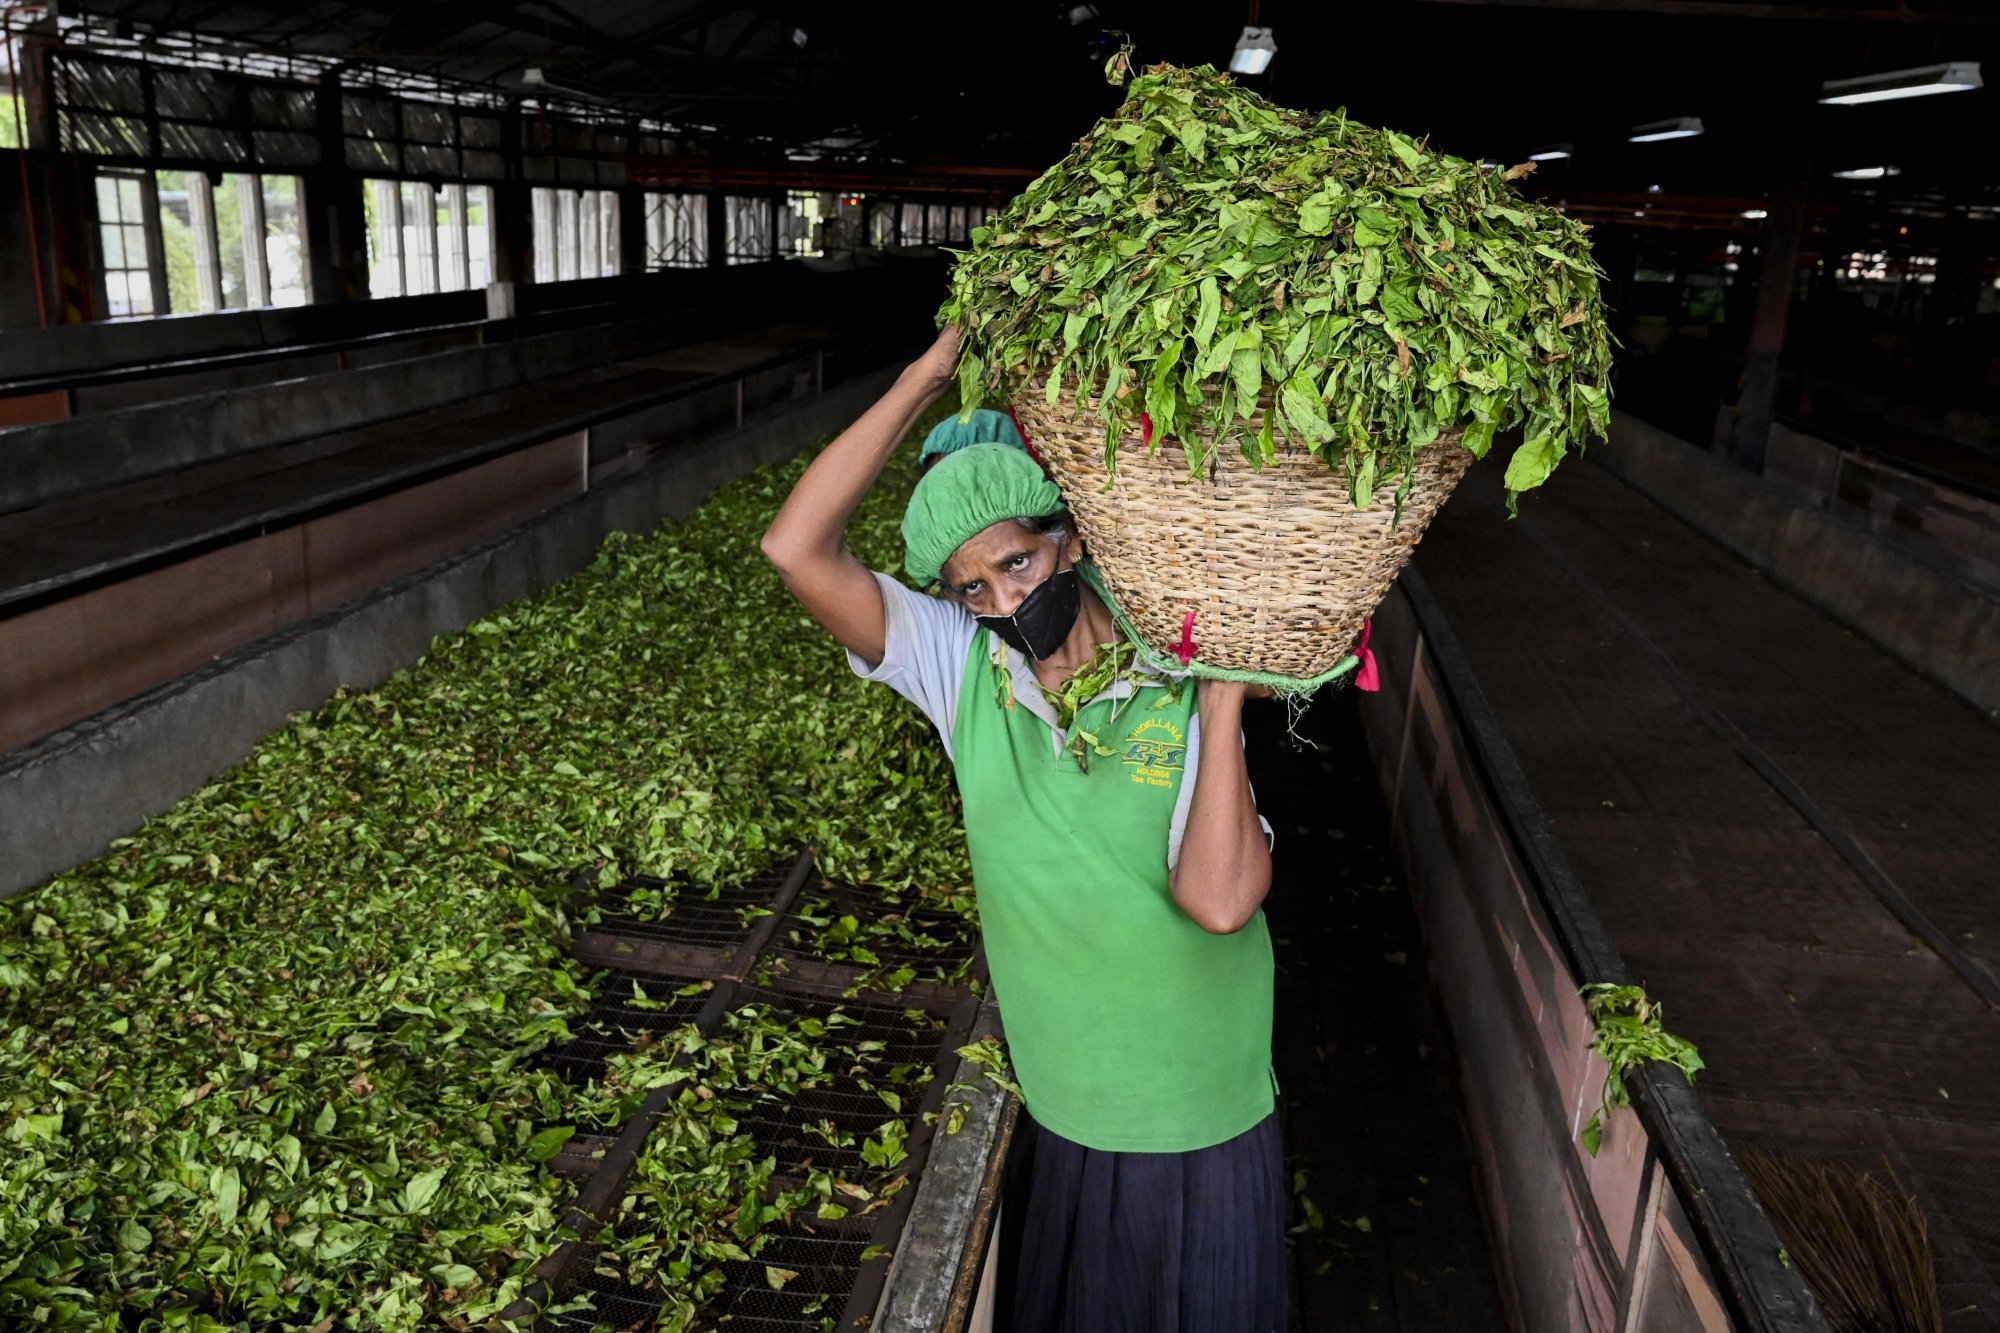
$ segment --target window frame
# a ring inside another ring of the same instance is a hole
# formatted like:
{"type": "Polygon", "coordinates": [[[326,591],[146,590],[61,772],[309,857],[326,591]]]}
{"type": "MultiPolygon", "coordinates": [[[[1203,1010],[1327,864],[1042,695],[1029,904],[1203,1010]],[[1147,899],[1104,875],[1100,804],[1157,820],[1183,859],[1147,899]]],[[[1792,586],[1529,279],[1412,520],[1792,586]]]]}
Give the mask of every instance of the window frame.
{"type": "Polygon", "coordinates": [[[94,267],[93,295],[109,319],[154,318],[170,312],[163,242],[159,221],[157,185],[151,170],[122,166],[100,166],[93,169],[93,187],[90,193],[93,222],[91,241],[94,267]],[[132,274],[144,274],[151,307],[143,312],[131,309],[132,274]],[[118,210],[116,219],[106,220],[103,215],[102,183],[111,183],[111,193],[118,210]],[[119,186],[128,182],[136,186],[138,217],[125,217],[126,194],[119,186]],[[144,259],[139,267],[129,263],[129,244],[134,231],[145,249],[144,259]],[[114,309],[111,278],[114,273],[120,275],[126,311],[114,309]],[[106,235],[108,227],[119,231],[119,264],[112,265],[106,235]]]}

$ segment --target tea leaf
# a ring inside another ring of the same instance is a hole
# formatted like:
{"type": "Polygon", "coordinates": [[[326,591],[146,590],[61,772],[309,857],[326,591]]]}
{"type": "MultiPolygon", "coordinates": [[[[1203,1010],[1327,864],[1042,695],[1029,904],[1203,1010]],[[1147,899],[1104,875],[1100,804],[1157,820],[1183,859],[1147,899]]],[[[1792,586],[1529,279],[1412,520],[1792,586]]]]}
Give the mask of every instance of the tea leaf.
{"type": "Polygon", "coordinates": [[[1107,426],[1107,462],[1142,411],[1197,475],[1217,449],[1233,448],[1260,464],[1288,448],[1310,450],[1343,476],[1356,497],[1404,484],[1413,455],[1445,429],[1464,431],[1467,449],[1483,457],[1497,432],[1524,424],[1533,443],[1512,461],[1504,479],[1510,493],[1539,486],[1568,452],[1607,430],[1610,344],[1585,227],[1551,208],[1523,201],[1510,184],[1527,173],[1495,171],[1336,114],[1316,116],[1272,105],[1212,69],[1155,65],[1130,82],[1126,101],[1006,207],[960,257],[940,317],[962,325],[961,411],[988,398],[1039,393],[1053,405],[1065,386],[1107,426]],[[1281,411],[1268,442],[1259,399],[1275,387],[1281,411]]]}

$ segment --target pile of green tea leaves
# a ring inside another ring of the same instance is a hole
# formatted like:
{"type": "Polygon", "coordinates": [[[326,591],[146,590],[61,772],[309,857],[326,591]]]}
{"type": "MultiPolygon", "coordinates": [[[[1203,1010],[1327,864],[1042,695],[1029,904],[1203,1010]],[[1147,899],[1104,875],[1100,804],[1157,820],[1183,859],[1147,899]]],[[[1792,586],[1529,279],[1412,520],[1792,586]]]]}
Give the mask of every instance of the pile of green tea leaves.
{"type": "MultiPolygon", "coordinates": [[[[810,842],[825,872],[851,882],[956,892],[971,883],[949,764],[924,719],[889,692],[858,681],[760,558],[756,539],[803,468],[803,460],[758,472],[648,538],[612,537],[588,571],[434,644],[427,658],[374,690],[345,693],[266,738],[249,758],[94,861],[0,907],[0,1328],[413,1330],[501,1309],[549,1246],[572,1187],[544,1169],[569,1127],[613,1114],[621,1089],[568,1086],[534,1059],[586,1005],[590,980],[567,957],[569,873],[599,867],[727,887],[810,842]]],[[[875,491],[850,533],[858,553],[883,568],[899,558],[898,517],[915,469],[906,458],[875,491]]]]}
{"type": "Polygon", "coordinates": [[[1463,428],[1465,447],[1483,458],[1498,431],[1521,424],[1524,436],[1505,473],[1510,494],[1540,485],[1569,449],[1607,431],[1610,343],[1584,225],[1523,198],[1507,183],[1533,166],[1491,170],[1333,113],[1314,116],[1274,105],[1209,68],[1153,67],[1132,82],[1128,100],[982,228],[959,259],[940,319],[962,325],[961,410],[1040,387],[1052,405],[1066,386],[1104,419],[1111,466],[1120,435],[1144,412],[1154,440],[1175,439],[1198,477],[1219,448],[1235,447],[1257,466],[1275,457],[1280,434],[1343,475],[1358,506],[1369,503],[1378,487],[1407,485],[1411,457],[1444,429],[1463,428]]]}

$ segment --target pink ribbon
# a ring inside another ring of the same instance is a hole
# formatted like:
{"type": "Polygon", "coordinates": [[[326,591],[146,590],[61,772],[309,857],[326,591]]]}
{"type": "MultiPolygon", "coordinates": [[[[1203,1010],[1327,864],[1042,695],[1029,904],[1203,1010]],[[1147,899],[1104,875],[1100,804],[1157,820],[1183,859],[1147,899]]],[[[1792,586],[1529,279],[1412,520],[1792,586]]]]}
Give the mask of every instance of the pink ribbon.
{"type": "Polygon", "coordinates": [[[1354,682],[1357,689],[1366,692],[1377,692],[1380,688],[1376,658],[1369,646],[1369,642],[1372,632],[1372,618],[1364,621],[1364,628],[1357,651],[1360,661],[1354,682]]]}
{"type": "Polygon", "coordinates": [[[1013,407],[1009,405],[1003,409],[1013,423],[1025,446],[1028,454],[1036,463],[1042,465],[1046,472],[1046,465],[1034,444],[1021,424],[1013,407]]]}
{"type": "Polygon", "coordinates": [[[1199,648],[1192,639],[1192,632],[1197,612],[1191,608],[1186,614],[1182,628],[1181,643],[1175,648],[1175,654],[1184,668],[1193,660],[1199,648]]]}

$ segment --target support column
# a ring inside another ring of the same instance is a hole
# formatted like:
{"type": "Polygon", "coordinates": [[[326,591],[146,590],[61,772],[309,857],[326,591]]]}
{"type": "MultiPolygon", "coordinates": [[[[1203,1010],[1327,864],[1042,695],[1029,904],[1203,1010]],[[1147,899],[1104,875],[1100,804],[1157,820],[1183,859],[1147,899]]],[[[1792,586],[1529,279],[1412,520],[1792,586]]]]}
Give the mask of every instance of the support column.
{"type": "Polygon", "coordinates": [[[626,275],[643,275],[648,269],[647,196],[643,188],[629,184],[619,187],[619,231],[618,238],[619,272],[626,275]]]}
{"type": "Polygon", "coordinates": [[[1807,117],[1801,116],[1788,125],[1780,178],[1771,198],[1760,245],[1761,261],[1742,395],[1737,413],[1732,452],[1735,461],[1748,470],[1761,475],[1770,431],[1798,261],[1810,195],[1811,147],[1807,117]]]}
{"type": "Polygon", "coordinates": [[[704,197],[707,208],[708,252],[708,264],[712,267],[721,267],[727,265],[728,234],[727,195],[720,189],[712,186],[704,197]]]}
{"type": "Polygon", "coordinates": [[[301,220],[311,298],[315,303],[364,299],[369,295],[365,208],[359,178],[346,165],[339,78],[328,76],[316,90],[316,129],[320,158],[319,164],[301,174],[301,220]]]}
{"type": "Polygon", "coordinates": [[[520,284],[534,282],[532,189],[524,177],[521,120],[519,109],[509,109],[501,115],[501,147],[507,176],[491,186],[492,217],[488,220],[492,238],[493,281],[520,284]]]}
{"type": "Polygon", "coordinates": [[[99,269],[91,166],[81,154],[58,154],[59,135],[50,64],[61,43],[54,6],[49,7],[44,18],[29,26],[15,51],[29,152],[26,156],[28,203],[23,204],[30,245],[39,268],[36,285],[38,321],[42,324],[86,322],[103,317],[102,278],[99,269]]]}

